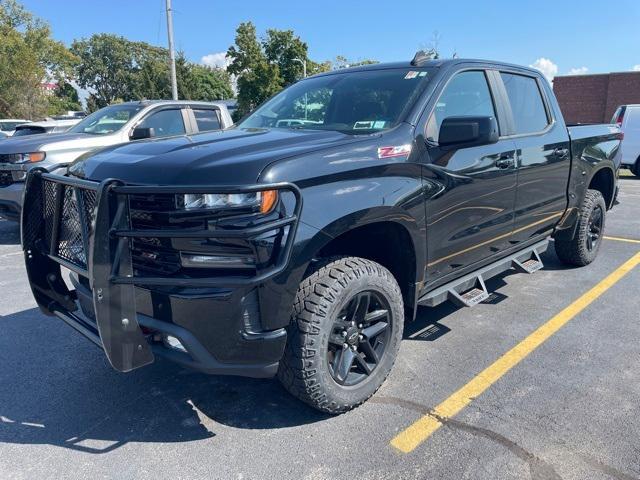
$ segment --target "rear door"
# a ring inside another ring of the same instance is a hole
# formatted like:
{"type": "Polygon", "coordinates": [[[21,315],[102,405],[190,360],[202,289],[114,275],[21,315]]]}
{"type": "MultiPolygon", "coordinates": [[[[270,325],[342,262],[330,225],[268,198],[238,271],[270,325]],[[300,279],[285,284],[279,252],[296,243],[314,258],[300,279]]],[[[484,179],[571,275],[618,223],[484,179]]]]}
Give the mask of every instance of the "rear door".
{"type": "Polygon", "coordinates": [[[571,166],[569,137],[563,121],[555,118],[547,93],[548,86],[541,83],[547,81],[538,77],[525,75],[519,72],[501,71],[499,77],[503,85],[511,121],[511,137],[515,142],[517,150],[517,175],[518,185],[516,197],[514,230],[510,242],[515,245],[550,234],[567,207],[567,185],[571,166]]]}
{"type": "Polygon", "coordinates": [[[426,204],[427,223],[428,277],[435,281],[495,255],[508,248],[513,222],[513,212],[516,190],[515,145],[512,139],[503,137],[502,132],[504,128],[500,104],[490,86],[495,84],[495,72],[478,69],[460,71],[452,76],[440,93],[427,121],[425,136],[428,142],[425,179],[426,189],[435,193],[426,204]],[[501,130],[501,138],[495,144],[450,150],[437,145],[439,128],[445,117],[466,116],[492,116],[497,118],[501,130]]]}

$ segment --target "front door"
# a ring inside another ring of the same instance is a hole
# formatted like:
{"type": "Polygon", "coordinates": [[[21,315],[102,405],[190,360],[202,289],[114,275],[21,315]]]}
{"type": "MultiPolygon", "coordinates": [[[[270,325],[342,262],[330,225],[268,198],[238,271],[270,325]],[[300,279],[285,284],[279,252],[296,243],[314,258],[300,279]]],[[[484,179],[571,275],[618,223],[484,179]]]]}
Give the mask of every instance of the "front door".
{"type": "Polygon", "coordinates": [[[487,73],[481,70],[468,70],[456,74],[444,88],[427,123],[426,135],[429,146],[426,150],[425,186],[431,197],[426,204],[427,227],[426,231],[428,261],[427,272],[430,283],[490,257],[508,248],[513,225],[516,190],[516,147],[512,139],[502,138],[495,144],[450,150],[441,148],[437,145],[439,129],[444,118],[455,116],[493,116],[500,120],[489,85],[487,73]]]}

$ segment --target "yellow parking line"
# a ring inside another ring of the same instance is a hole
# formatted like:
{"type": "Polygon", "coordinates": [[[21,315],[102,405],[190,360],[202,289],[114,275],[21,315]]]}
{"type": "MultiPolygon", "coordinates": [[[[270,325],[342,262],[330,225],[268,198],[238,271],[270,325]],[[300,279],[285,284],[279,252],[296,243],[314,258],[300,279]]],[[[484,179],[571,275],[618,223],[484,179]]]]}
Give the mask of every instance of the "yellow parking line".
{"type": "Polygon", "coordinates": [[[631,243],[635,243],[640,244],[640,240],[635,239],[631,239],[619,237],[609,236],[604,236],[603,238],[607,240],[613,240],[618,241],[631,243]]]}
{"type": "Polygon", "coordinates": [[[456,415],[473,400],[480,395],[555,333],[568,322],[615,284],[640,263],[640,251],[592,288],[536,330],[475,377],[468,383],[441,403],[429,414],[422,417],[391,440],[391,445],[403,453],[408,453],[412,451],[439,429],[447,419],[456,415]]]}

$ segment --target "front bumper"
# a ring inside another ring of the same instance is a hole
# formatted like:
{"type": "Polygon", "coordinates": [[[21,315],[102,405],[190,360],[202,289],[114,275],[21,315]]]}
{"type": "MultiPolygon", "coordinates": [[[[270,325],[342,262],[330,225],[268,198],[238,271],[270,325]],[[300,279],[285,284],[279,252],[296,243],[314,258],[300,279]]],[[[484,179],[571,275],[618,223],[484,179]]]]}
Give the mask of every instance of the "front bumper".
{"type": "Polygon", "coordinates": [[[275,374],[286,343],[286,330],[261,331],[255,320],[259,313],[256,300],[258,287],[286,269],[290,256],[301,207],[300,193],[295,186],[288,184],[246,186],[234,188],[130,186],[113,179],[99,183],[34,171],[27,178],[22,223],[22,241],[30,284],[38,305],[45,314],[57,316],[102,348],[114,369],[125,372],[152,363],[156,354],[206,373],[267,377],[275,374]],[[190,193],[242,193],[259,189],[287,190],[295,196],[295,205],[290,215],[260,225],[237,229],[219,228],[202,230],[180,229],[153,231],[154,236],[163,235],[181,238],[219,238],[252,239],[268,232],[277,232],[280,243],[273,262],[249,277],[218,277],[178,278],[134,275],[131,257],[131,238],[150,236],[150,230],[137,230],[130,225],[128,195],[190,193]],[[71,270],[74,288],[69,290],[62,278],[61,266],[71,270]],[[185,351],[179,351],[160,340],[167,335],[178,339],[185,351]],[[82,230],[82,236],[70,237],[68,230],[73,220],[82,230]],[[73,207],[76,217],[70,218],[71,198],[73,207]]]}
{"type": "Polygon", "coordinates": [[[27,174],[33,168],[41,169],[52,172],[64,167],[66,165],[52,163],[46,161],[35,164],[18,164],[0,163],[0,216],[9,220],[16,221],[20,221],[23,199],[23,195],[25,183],[23,179],[19,180],[13,179],[13,174],[19,173],[23,175],[27,174]],[[10,181],[7,184],[6,180],[10,181]]]}

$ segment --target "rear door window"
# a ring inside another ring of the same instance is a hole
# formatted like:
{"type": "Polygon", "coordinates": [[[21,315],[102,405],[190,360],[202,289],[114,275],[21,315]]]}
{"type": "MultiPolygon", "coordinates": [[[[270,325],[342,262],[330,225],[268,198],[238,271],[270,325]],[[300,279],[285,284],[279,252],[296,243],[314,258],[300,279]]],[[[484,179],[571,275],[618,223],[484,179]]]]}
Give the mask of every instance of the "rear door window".
{"type": "Polygon", "coordinates": [[[535,78],[517,74],[502,72],[500,74],[503,82],[510,102],[515,129],[515,134],[527,134],[540,132],[546,128],[550,123],[540,89],[535,78]]]}
{"type": "Polygon", "coordinates": [[[179,135],[185,134],[186,132],[181,109],[169,109],[152,113],[141,122],[138,126],[140,128],[150,128],[154,129],[154,137],[159,137],[179,135]]]}
{"type": "Polygon", "coordinates": [[[221,129],[221,123],[219,113],[217,109],[196,109],[192,109],[194,114],[199,132],[212,131],[221,129]]]}

